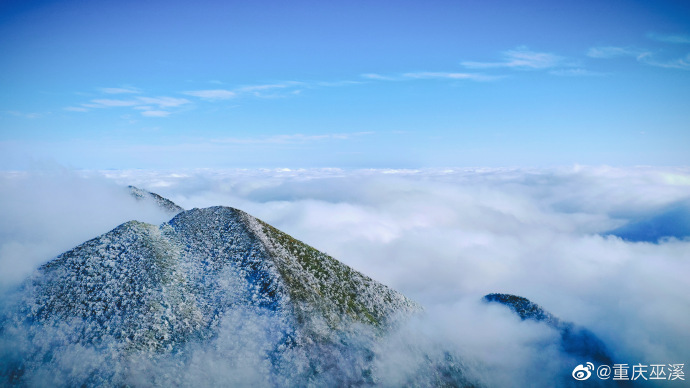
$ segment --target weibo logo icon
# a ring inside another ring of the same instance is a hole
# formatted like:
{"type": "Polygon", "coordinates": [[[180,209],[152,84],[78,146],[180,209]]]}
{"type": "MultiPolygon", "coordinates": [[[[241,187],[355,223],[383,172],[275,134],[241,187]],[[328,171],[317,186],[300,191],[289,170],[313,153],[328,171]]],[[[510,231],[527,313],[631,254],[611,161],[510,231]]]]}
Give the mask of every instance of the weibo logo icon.
{"type": "Polygon", "coordinates": [[[594,370],[594,365],[590,362],[586,362],[586,366],[581,364],[576,367],[575,368],[572,373],[573,378],[580,381],[586,380],[590,378],[591,376],[591,371],[594,370]]]}

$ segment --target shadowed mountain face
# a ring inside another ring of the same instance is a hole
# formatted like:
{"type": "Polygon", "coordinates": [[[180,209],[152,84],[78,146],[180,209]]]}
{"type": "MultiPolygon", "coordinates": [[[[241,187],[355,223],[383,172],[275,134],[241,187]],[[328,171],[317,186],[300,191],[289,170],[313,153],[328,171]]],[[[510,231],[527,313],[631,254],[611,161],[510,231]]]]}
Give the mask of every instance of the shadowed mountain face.
{"type": "Polygon", "coordinates": [[[559,347],[562,352],[572,358],[573,362],[563,366],[564,370],[560,381],[552,381],[550,386],[577,387],[604,387],[608,386],[625,387],[631,386],[631,382],[623,380],[610,381],[597,378],[596,374],[586,381],[578,381],[571,377],[571,367],[590,362],[597,366],[602,365],[612,366],[614,363],[604,343],[593,332],[569,322],[565,322],[554,316],[538,305],[523,297],[507,294],[492,293],[484,296],[483,300],[488,303],[499,303],[509,308],[523,320],[530,320],[543,323],[556,330],[560,335],[559,347]]]}
{"type": "Polygon", "coordinates": [[[682,239],[690,237],[690,201],[686,201],[688,200],[675,203],[657,212],[657,213],[636,219],[621,227],[604,234],[617,236],[625,240],[635,242],[649,242],[656,243],[665,238],[673,238],[682,239]]]}
{"type": "MultiPolygon", "coordinates": [[[[214,357],[225,354],[223,361],[231,370],[246,373],[236,383],[266,385],[343,385],[373,383],[374,378],[369,367],[376,339],[392,326],[397,318],[420,310],[419,306],[402,295],[280,231],[241,211],[224,206],[183,212],[160,226],[130,221],[63,254],[41,267],[5,305],[0,328],[0,358],[3,362],[1,382],[20,385],[154,385],[174,383],[159,375],[147,375],[144,365],[159,360],[187,365],[207,348],[215,348],[214,357]]],[[[232,385],[232,375],[217,383],[232,385]]]]}
{"type": "Polygon", "coordinates": [[[523,297],[507,294],[499,294],[495,293],[486,295],[483,299],[487,302],[492,302],[499,303],[508,307],[521,317],[522,320],[532,320],[545,323],[549,326],[559,331],[561,338],[560,344],[564,352],[578,358],[594,361],[600,364],[612,365],[613,363],[603,342],[587,329],[577,326],[572,323],[562,321],[543,309],[538,305],[523,297]]]}

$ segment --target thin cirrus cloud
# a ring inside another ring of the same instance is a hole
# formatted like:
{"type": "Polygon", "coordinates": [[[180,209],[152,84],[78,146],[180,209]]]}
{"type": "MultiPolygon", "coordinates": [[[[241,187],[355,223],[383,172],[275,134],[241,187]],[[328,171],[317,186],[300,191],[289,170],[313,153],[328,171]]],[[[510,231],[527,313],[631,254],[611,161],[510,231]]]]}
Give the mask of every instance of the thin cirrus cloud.
{"type": "Polygon", "coordinates": [[[189,103],[190,101],[186,99],[181,98],[167,97],[157,97],[153,98],[149,97],[139,97],[138,100],[146,104],[151,104],[156,105],[162,108],[177,107],[189,103]]]}
{"type": "Polygon", "coordinates": [[[519,47],[515,49],[503,52],[503,60],[496,62],[485,62],[467,61],[461,62],[461,65],[467,68],[485,69],[492,68],[507,68],[525,70],[535,70],[552,68],[564,65],[564,58],[555,54],[531,51],[525,47],[519,47]]]}
{"type": "Polygon", "coordinates": [[[20,117],[28,119],[34,119],[39,118],[45,115],[44,113],[34,112],[23,112],[14,110],[10,110],[8,111],[0,112],[9,115],[17,117],[20,117]]]}
{"type": "Polygon", "coordinates": [[[549,71],[549,74],[557,76],[569,77],[590,76],[602,76],[606,74],[604,73],[591,71],[586,69],[580,68],[574,68],[572,69],[558,69],[549,71]]]}
{"type": "MultiPolygon", "coordinates": [[[[105,98],[93,99],[87,103],[81,104],[81,106],[72,106],[64,108],[64,110],[76,112],[86,112],[90,109],[117,108],[131,108],[141,112],[139,113],[145,117],[165,117],[171,114],[170,109],[177,108],[183,105],[191,103],[188,99],[163,96],[151,97],[140,96],[132,99],[115,99],[105,98]]],[[[104,89],[100,89],[105,93],[116,94],[112,90],[109,92],[104,89]]],[[[127,92],[116,92],[119,93],[139,93],[134,91],[127,92]]]]}
{"type": "Polygon", "coordinates": [[[600,47],[593,47],[588,50],[587,56],[591,58],[597,58],[604,59],[622,57],[634,57],[638,59],[641,59],[646,56],[651,55],[649,51],[637,48],[624,47],[610,46],[602,46],[600,47]]]}
{"type": "Polygon", "coordinates": [[[155,110],[144,110],[141,114],[142,116],[149,117],[167,117],[171,113],[167,111],[155,110]]]}
{"type": "Polygon", "coordinates": [[[268,90],[281,89],[304,84],[296,81],[289,81],[291,82],[272,84],[252,85],[241,87],[236,89],[237,92],[244,93],[254,93],[268,90]]]}
{"type": "Polygon", "coordinates": [[[225,138],[212,140],[212,143],[219,144],[277,144],[304,143],[317,141],[338,140],[348,140],[357,137],[365,136],[374,134],[374,132],[369,132],[365,131],[363,132],[341,133],[308,135],[299,133],[295,134],[283,134],[266,137],[254,138],[225,138]]]}
{"type": "Polygon", "coordinates": [[[647,64],[659,67],[671,69],[690,70],[690,54],[688,54],[684,57],[672,60],[663,61],[659,61],[653,60],[651,58],[646,61],[647,64]]]}
{"type": "Polygon", "coordinates": [[[600,59],[607,59],[631,57],[641,63],[652,66],[669,69],[690,70],[690,53],[681,58],[661,60],[652,52],[648,50],[636,48],[608,46],[602,47],[594,47],[589,49],[587,53],[588,57],[600,59]]]}
{"type": "Polygon", "coordinates": [[[380,74],[374,73],[364,73],[366,74],[361,74],[361,77],[364,78],[373,80],[390,81],[400,80],[400,77],[385,76],[380,74]]]}
{"type": "Polygon", "coordinates": [[[367,73],[359,75],[363,78],[380,81],[398,81],[421,80],[443,79],[448,80],[462,80],[485,81],[495,80],[502,77],[496,76],[490,76],[482,74],[474,73],[444,72],[422,71],[417,72],[410,72],[399,75],[385,75],[374,73],[367,73]]]}
{"type": "Polygon", "coordinates": [[[183,94],[207,100],[223,100],[235,98],[244,95],[251,95],[257,97],[275,97],[275,94],[268,95],[264,92],[289,89],[294,91],[294,88],[307,85],[305,83],[296,81],[288,81],[286,82],[270,84],[249,85],[236,88],[230,90],[226,89],[212,89],[185,91],[183,94]]]}
{"type": "Polygon", "coordinates": [[[95,99],[87,104],[82,105],[89,108],[98,108],[119,107],[128,107],[140,105],[140,102],[136,100],[127,100],[105,99],[95,99]]]}
{"type": "Polygon", "coordinates": [[[66,111],[77,112],[88,112],[88,109],[84,107],[77,107],[71,106],[69,107],[62,108],[66,111]]]}
{"type": "MultiPolygon", "coordinates": [[[[462,61],[461,65],[466,68],[473,69],[504,69],[527,70],[542,70],[553,69],[549,74],[556,75],[571,76],[592,75],[596,74],[583,69],[564,69],[574,65],[567,63],[565,58],[551,53],[532,51],[525,47],[519,47],[515,49],[504,51],[502,61],[492,62],[462,61]]],[[[506,76],[466,72],[439,72],[421,71],[419,72],[410,72],[395,76],[370,73],[361,74],[362,78],[381,81],[397,81],[427,79],[425,80],[437,79],[458,80],[491,81],[503,78],[506,76]]]]}
{"type": "Polygon", "coordinates": [[[690,44],[690,35],[682,34],[661,34],[652,32],[646,35],[648,38],[654,40],[667,43],[686,44],[690,44]]]}
{"type": "Polygon", "coordinates": [[[439,72],[438,72],[415,72],[411,73],[407,73],[403,74],[403,77],[414,79],[464,79],[478,81],[484,81],[496,79],[497,77],[488,76],[480,74],[468,73],[439,72]]]}
{"type": "Polygon", "coordinates": [[[121,88],[103,88],[99,89],[104,93],[109,94],[137,94],[141,93],[138,89],[130,87],[123,87],[121,88]]]}
{"type": "Polygon", "coordinates": [[[234,92],[229,90],[219,89],[213,89],[211,90],[202,90],[190,91],[184,92],[184,94],[204,99],[213,100],[221,100],[233,98],[238,95],[234,92]]]}

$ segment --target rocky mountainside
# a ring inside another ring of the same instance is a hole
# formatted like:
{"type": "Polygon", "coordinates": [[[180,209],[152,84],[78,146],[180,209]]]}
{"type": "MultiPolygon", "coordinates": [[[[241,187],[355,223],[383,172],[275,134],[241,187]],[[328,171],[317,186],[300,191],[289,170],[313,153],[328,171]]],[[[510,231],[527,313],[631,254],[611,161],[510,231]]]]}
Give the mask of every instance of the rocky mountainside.
{"type": "MultiPolygon", "coordinates": [[[[317,382],[321,385],[374,382],[365,364],[372,357],[369,343],[394,323],[397,317],[420,310],[419,306],[404,296],[255,218],[239,210],[225,206],[185,211],[160,226],[130,221],[59,256],[40,268],[5,307],[0,328],[4,382],[19,385],[129,385],[142,358],[148,361],[189,363],[192,349],[218,346],[230,337],[238,356],[246,356],[242,341],[253,342],[255,357],[262,355],[255,368],[267,363],[258,385],[286,385],[274,379],[287,379],[289,385],[302,385],[317,382]],[[64,365],[84,352],[93,354],[87,359],[94,364],[65,370],[64,365]],[[361,370],[342,370],[339,365],[344,358],[362,359],[361,370]],[[107,367],[114,362],[118,368],[107,367]]],[[[147,376],[145,384],[159,384],[164,376],[147,376]]]]}

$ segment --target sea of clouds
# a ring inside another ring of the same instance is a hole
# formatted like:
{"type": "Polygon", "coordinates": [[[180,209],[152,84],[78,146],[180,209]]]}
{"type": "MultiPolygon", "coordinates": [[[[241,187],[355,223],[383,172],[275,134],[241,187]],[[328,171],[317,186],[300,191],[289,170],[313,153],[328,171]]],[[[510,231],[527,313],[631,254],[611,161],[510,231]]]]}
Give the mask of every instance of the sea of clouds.
{"type": "Polygon", "coordinates": [[[74,171],[62,169],[0,173],[0,287],[6,290],[16,286],[40,265],[68,249],[132,219],[159,224],[170,217],[152,204],[133,200],[125,187],[130,184],[163,195],[186,209],[219,205],[231,206],[246,211],[421,303],[426,308],[425,318],[412,321],[379,346],[392,356],[381,360],[377,370],[392,387],[412,372],[421,354],[431,355],[449,347],[459,354],[476,378],[492,386],[548,385],[554,378],[569,377],[573,367],[588,360],[564,359],[557,345],[557,332],[541,322],[522,321],[503,306],[481,304],[481,296],[497,291],[526,297],[562,319],[588,328],[607,344],[615,363],[665,364],[690,362],[690,338],[686,332],[690,316],[690,239],[673,237],[653,242],[629,242],[606,232],[648,218],[690,199],[690,168],[622,168],[577,166],[550,169],[347,170],[333,169],[288,170],[74,171]]]}

